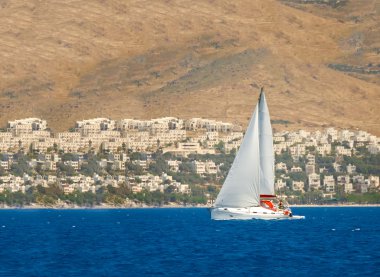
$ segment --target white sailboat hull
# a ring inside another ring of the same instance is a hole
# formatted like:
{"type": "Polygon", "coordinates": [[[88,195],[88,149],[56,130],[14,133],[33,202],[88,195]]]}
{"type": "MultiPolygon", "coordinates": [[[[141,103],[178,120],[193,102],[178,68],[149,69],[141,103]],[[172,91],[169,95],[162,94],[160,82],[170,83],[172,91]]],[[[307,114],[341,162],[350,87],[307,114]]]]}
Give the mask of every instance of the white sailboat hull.
{"type": "Polygon", "coordinates": [[[226,207],[220,207],[218,208],[211,208],[211,218],[214,220],[250,220],[254,219],[269,220],[297,219],[304,219],[304,216],[293,216],[289,209],[287,213],[282,210],[280,211],[275,211],[261,207],[236,208],[226,207]]]}

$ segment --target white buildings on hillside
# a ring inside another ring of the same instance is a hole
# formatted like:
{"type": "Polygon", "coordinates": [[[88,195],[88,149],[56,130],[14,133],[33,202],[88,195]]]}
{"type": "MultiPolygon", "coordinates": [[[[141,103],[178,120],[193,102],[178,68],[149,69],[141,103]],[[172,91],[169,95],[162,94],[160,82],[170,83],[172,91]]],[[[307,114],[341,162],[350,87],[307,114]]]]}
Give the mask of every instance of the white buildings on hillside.
{"type": "Polygon", "coordinates": [[[239,126],[235,126],[231,123],[228,123],[214,120],[198,118],[191,118],[193,119],[186,120],[184,125],[187,130],[193,130],[193,131],[201,129],[211,132],[217,131],[218,132],[230,132],[240,128],[237,127],[239,126]]]}
{"type": "Polygon", "coordinates": [[[283,179],[279,178],[278,178],[275,183],[275,189],[276,191],[280,191],[286,188],[286,183],[283,179]]]}
{"type": "Polygon", "coordinates": [[[305,185],[303,181],[292,181],[292,188],[294,191],[298,191],[304,193],[305,191],[305,185]]]}
{"type": "MultiPolygon", "coordinates": [[[[343,188],[344,192],[348,193],[352,193],[354,190],[353,184],[350,181],[350,176],[348,175],[342,175],[337,177],[337,185],[343,188]]],[[[358,190],[362,190],[362,188],[358,186],[358,190]]],[[[364,184],[364,180],[363,178],[363,182],[364,184]]]]}
{"type": "Polygon", "coordinates": [[[324,156],[331,154],[331,144],[326,143],[326,144],[319,145],[316,147],[316,151],[317,151],[319,155],[324,156]]]}
{"type": "Polygon", "coordinates": [[[293,166],[290,171],[290,172],[295,173],[299,173],[303,171],[301,167],[297,166],[293,166]]]}
{"type": "MultiPolygon", "coordinates": [[[[31,150],[40,157],[30,161],[30,166],[34,169],[40,168],[50,171],[57,171],[58,153],[82,153],[102,151],[105,155],[112,154],[113,158],[99,160],[99,165],[106,170],[109,166],[118,171],[124,171],[128,157],[127,152],[162,150],[179,156],[187,156],[191,154],[213,154],[223,150],[227,153],[233,149],[239,149],[244,133],[238,130],[233,124],[212,120],[197,118],[183,120],[173,117],[166,117],[149,120],[126,119],[118,121],[105,118],[98,118],[80,121],[76,121],[76,129],[72,132],[61,132],[54,135],[48,130],[46,121],[36,118],[30,118],[8,122],[8,132],[0,132],[0,152],[5,153],[27,152],[31,150]]],[[[379,141],[377,137],[361,131],[336,130],[332,127],[323,131],[310,132],[302,130],[298,131],[287,131],[274,134],[274,150],[278,155],[286,151],[292,156],[293,161],[286,160],[286,163],[276,163],[276,170],[288,173],[288,165],[292,173],[303,172],[302,168],[293,164],[301,158],[302,163],[306,159],[305,171],[308,179],[309,190],[324,190],[328,194],[343,188],[348,193],[355,191],[364,192],[379,187],[378,176],[361,177],[357,174],[355,165],[344,166],[343,156],[355,155],[365,147],[372,153],[379,153],[379,141]],[[331,174],[331,166],[326,166],[322,168],[315,155],[330,155],[333,144],[336,162],[332,164],[337,173],[349,174],[347,178],[338,175],[336,184],[331,174]],[[320,174],[315,173],[319,167],[319,173],[325,174],[322,186],[320,174]],[[335,146],[339,141],[342,145],[335,146]]],[[[218,168],[212,161],[193,161],[192,166],[195,173],[202,174],[217,174],[218,168]]],[[[12,166],[12,157],[8,157],[0,162],[0,166],[8,172],[12,166]]],[[[179,171],[180,162],[174,159],[167,162],[171,171],[179,171]]],[[[81,168],[81,161],[66,161],[65,164],[77,171],[81,168]]],[[[133,161],[144,168],[148,167],[149,161],[133,161]]],[[[296,190],[305,190],[305,185],[296,182],[294,186],[296,190]]],[[[280,189],[284,185],[284,181],[277,181],[276,186],[280,189]]],[[[110,184],[115,185],[116,181],[111,179],[104,179],[110,184]]],[[[22,189],[23,184],[17,184],[12,189],[22,189]]],[[[71,186],[65,186],[67,191],[78,188],[71,186]]],[[[37,180],[42,184],[45,180],[37,180]]],[[[82,190],[89,189],[83,186],[82,190]]]]}
{"type": "Polygon", "coordinates": [[[275,165],[275,169],[278,171],[284,171],[286,173],[288,172],[287,165],[285,163],[281,162],[279,163],[278,163],[275,165]]]}
{"type": "Polygon", "coordinates": [[[179,171],[179,167],[182,162],[177,160],[168,160],[167,163],[169,167],[169,170],[174,172],[178,172],[179,171]]]}
{"type": "Polygon", "coordinates": [[[47,126],[47,124],[46,120],[43,120],[39,118],[27,118],[23,119],[11,121],[8,121],[8,128],[9,132],[11,132],[15,135],[25,134],[30,133],[33,131],[42,130],[46,130],[47,126]]]}
{"type": "Polygon", "coordinates": [[[309,175],[313,173],[315,173],[315,164],[313,163],[307,163],[305,166],[305,171],[307,175],[309,175]]]}
{"type": "Polygon", "coordinates": [[[99,133],[102,130],[114,130],[116,127],[116,121],[108,119],[109,118],[93,118],[95,119],[91,119],[79,121],[76,122],[76,128],[81,134],[85,136],[91,134],[99,133]]]}
{"type": "Polygon", "coordinates": [[[290,153],[293,159],[293,160],[298,161],[298,160],[300,157],[305,155],[306,148],[304,144],[298,144],[289,148],[290,153]]]}
{"type": "Polygon", "coordinates": [[[194,172],[201,175],[206,174],[217,174],[217,167],[213,161],[208,160],[204,162],[194,160],[191,164],[194,172]]]}
{"type": "Polygon", "coordinates": [[[337,155],[347,156],[351,156],[352,154],[352,149],[345,148],[344,146],[336,146],[335,149],[337,155]]]}
{"type": "Polygon", "coordinates": [[[356,172],[356,166],[354,165],[348,164],[346,168],[346,170],[348,174],[352,174],[356,172]]]}
{"type": "Polygon", "coordinates": [[[308,175],[308,177],[309,191],[318,190],[321,188],[320,178],[320,174],[313,173],[313,174],[308,175]]]}
{"type": "Polygon", "coordinates": [[[330,192],[335,192],[335,183],[334,176],[332,175],[326,175],[328,176],[324,176],[323,183],[324,190],[329,193],[330,192]]]}

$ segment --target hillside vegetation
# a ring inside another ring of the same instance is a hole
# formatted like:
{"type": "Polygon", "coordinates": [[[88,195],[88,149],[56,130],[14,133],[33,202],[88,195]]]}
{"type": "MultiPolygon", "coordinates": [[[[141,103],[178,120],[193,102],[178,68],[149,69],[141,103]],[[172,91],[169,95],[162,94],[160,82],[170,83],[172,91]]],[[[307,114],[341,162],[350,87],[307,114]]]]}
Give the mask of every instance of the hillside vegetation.
{"type": "MultiPolygon", "coordinates": [[[[265,87],[272,116],[275,122],[290,122],[287,128],[333,126],[364,129],[380,135],[380,114],[378,110],[380,98],[380,1],[352,1],[245,0],[227,1],[201,0],[197,1],[181,0],[128,1],[118,0],[41,0],[0,0],[0,125],[4,126],[7,120],[32,116],[46,118],[54,131],[65,130],[74,125],[75,120],[94,117],[129,118],[148,118],[161,116],[204,117],[246,124],[257,100],[259,87],[265,87]]],[[[284,124],[275,124],[276,129],[284,128],[284,124]]]]}

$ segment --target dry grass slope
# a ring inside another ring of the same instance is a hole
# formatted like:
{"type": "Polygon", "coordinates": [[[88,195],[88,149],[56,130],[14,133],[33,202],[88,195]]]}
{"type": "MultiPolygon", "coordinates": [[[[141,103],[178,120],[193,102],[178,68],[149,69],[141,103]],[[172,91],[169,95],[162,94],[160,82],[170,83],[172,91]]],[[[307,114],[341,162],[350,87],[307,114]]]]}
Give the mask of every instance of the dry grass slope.
{"type": "MultiPolygon", "coordinates": [[[[53,130],[64,130],[72,126],[75,120],[100,116],[111,117],[116,119],[129,117],[144,118],[167,115],[183,117],[208,117],[246,124],[256,102],[260,85],[265,87],[273,119],[291,121],[290,128],[332,126],[366,129],[380,136],[380,114],[378,110],[380,99],[380,5],[377,1],[343,1],[338,5],[322,1],[274,0],[263,1],[257,0],[216,1],[162,0],[149,1],[95,0],[44,1],[0,0],[0,126],[8,120],[30,116],[37,116],[47,119],[53,130]]],[[[285,125],[275,125],[278,130],[285,125]]]]}

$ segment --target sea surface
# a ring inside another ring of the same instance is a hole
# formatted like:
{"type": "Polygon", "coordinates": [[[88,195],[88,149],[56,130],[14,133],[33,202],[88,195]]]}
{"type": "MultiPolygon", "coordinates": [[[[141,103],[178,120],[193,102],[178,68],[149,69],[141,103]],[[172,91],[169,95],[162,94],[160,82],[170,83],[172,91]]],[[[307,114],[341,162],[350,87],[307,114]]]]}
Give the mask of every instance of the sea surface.
{"type": "Polygon", "coordinates": [[[380,207],[329,207],[327,208],[293,208],[293,213],[307,216],[304,220],[270,221],[211,221],[209,211],[203,208],[137,209],[116,209],[102,210],[96,209],[74,210],[0,210],[0,276],[372,276],[380,276],[380,207]]]}

